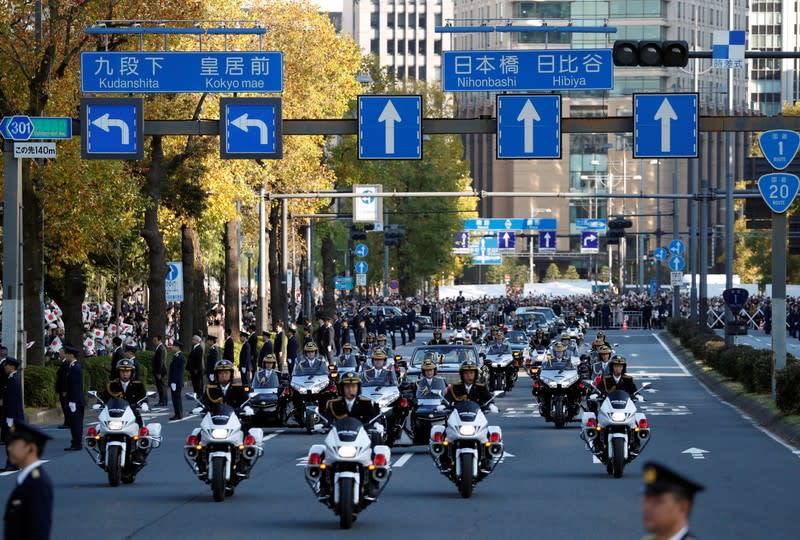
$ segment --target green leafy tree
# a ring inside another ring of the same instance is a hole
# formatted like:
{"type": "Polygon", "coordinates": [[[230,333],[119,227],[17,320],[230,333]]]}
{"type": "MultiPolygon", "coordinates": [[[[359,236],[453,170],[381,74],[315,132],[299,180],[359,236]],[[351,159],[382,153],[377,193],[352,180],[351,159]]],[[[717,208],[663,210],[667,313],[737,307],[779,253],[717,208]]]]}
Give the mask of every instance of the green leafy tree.
{"type": "Polygon", "coordinates": [[[544,277],[543,282],[549,282],[556,281],[561,279],[561,274],[559,269],[555,262],[551,262],[547,269],[544,277]]]}
{"type": "Polygon", "coordinates": [[[569,265],[564,274],[562,279],[571,280],[576,280],[580,279],[580,277],[575,266],[573,265],[569,265]]]}

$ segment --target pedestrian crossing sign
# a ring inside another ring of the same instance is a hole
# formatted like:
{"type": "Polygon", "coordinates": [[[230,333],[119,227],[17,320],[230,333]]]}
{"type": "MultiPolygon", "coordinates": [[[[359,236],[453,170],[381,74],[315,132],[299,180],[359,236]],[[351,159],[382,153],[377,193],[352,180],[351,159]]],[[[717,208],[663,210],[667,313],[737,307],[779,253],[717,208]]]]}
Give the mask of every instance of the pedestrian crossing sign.
{"type": "Polygon", "coordinates": [[[729,31],[713,31],[712,54],[713,67],[738,69],[744,67],[746,32],[742,30],[733,30],[729,31]]]}

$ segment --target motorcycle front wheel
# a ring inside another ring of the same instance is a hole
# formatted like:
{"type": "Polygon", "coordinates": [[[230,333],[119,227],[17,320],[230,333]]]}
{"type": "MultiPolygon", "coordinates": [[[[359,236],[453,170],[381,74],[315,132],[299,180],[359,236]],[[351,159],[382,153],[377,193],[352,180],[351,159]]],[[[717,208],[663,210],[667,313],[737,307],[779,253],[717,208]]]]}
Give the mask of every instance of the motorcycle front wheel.
{"type": "Polygon", "coordinates": [[[612,464],[614,478],[620,478],[623,476],[624,464],[625,466],[624,447],[625,441],[619,437],[612,440],[613,453],[612,464]]]}
{"type": "Polygon", "coordinates": [[[354,520],[353,507],[353,500],[354,480],[351,478],[341,478],[339,481],[339,508],[340,528],[345,529],[351,529],[354,520]]]}
{"type": "Polygon", "coordinates": [[[473,465],[474,455],[465,453],[461,455],[461,474],[458,487],[460,495],[464,498],[470,498],[473,490],[473,465]]]}
{"type": "Polygon", "coordinates": [[[218,456],[213,458],[211,466],[212,466],[212,494],[215,502],[220,502],[224,500],[225,496],[225,475],[226,459],[222,456],[218,456]]]}
{"type": "Polygon", "coordinates": [[[556,428],[561,429],[565,427],[566,421],[566,415],[565,406],[563,398],[559,397],[554,399],[553,412],[553,420],[556,428]]]}
{"type": "Polygon", "coordinates": [[[494,375],[493,380],[493,386],[492,391],[497,391],[505,389],[505,375],[501,372],[499,372],[494,375]]]}
{"type": "Polygon", "coordinates": [[[118,446],[112,446],[107,449],[107,455],[106,457],[108,480],[110,487],[116,487],[120,484],[121,476],[120,454],[121,448],[118,446]]]}

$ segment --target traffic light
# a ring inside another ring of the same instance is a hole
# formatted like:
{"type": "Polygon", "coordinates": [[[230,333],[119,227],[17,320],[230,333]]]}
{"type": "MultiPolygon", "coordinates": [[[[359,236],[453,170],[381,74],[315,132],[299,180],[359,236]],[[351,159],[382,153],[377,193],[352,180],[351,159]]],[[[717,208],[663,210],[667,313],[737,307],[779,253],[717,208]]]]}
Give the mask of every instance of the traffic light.
{"type": "Polygon", "coordinates": [[[351,226],[350,232],[350,236],[351,240],[356,241],[365,241],[367,237],[367,233],[366,232],[351,226]]]}
{"type": "Polygon", "coordinates": [[[607,238],[621,238],[625,236],[624,229],[608,229],[610,230],[606,233],[607,238]]]}
{"type": "Polygon", "coordinates": [[[684,41],[666,41],[644,40],[640,41],[630,40],[619,40],[614,42],[612,57],[615,66],[630,67],[684,67],[688,64],[689,54],[688,43],[684,41]]]}
{"type": "Polygon", "coordinates": [[[625,235],[625,229],[632,227],[632,221],[619,216],[608,221],[608,229],[607,236],[609,240],[623,238],[625,235]]]}
{"type": "Polygon", "coordinates": [[[405,237],[405,232],[396,225],[393,225],[388,228],[384,230],[384,244],[387,246],[399,246],[401,241],[405,237]]]}
{"type": "Polygon", "coordinates": [[[621,240],[617,237],[609,237],[611,236],[607,237],[606,244],[609,245],[619,245],[621,240]]]}

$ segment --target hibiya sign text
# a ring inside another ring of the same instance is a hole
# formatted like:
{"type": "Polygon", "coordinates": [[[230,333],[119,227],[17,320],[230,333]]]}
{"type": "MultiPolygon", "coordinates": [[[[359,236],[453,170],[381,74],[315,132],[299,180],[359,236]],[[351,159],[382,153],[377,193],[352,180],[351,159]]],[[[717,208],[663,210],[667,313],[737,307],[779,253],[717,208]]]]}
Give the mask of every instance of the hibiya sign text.
{"type": "Polygon", "coordinates": [[[518,91],[547,90],[605,90],[613,88],[613,65],[611,49],[572,49],[566,50],[492,51],[444,51],[443,89],[447,92],[510,90],[518,91]]]}

